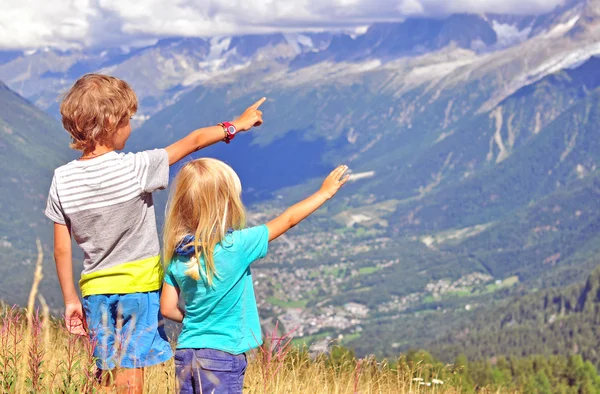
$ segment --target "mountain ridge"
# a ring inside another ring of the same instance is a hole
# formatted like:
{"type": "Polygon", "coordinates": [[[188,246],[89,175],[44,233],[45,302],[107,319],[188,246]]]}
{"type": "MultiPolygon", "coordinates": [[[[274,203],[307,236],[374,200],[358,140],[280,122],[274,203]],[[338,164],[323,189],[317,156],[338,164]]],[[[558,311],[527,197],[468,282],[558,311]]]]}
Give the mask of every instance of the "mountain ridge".
{"type": "Polygon", "coordinates": [[[117,48],[98,48],[82,50],[59,51],[48,48],[19,55],[12,51],[0,52],[0,79],[40,107],[58,115],[56,99],[81,74],[97,71],[111,73],[127,80],[136,88],[142,105],[135,121],[138,125],[164,107],[174,103],[179,95],[187,92],[192,88],[224,73],[231,74],[245,69],[262,68],[271,73],[282,68],[298,69],[329,61],[339,62],[377,60],[387,61],[443,49],[449,46],[471,49],[479,53],[494,51],[513,46],[542,33],[560,23],[565,23],[565,16],[579,12],[581,1],[573,1],[550,13],[534,17],[520,17],[496,15],[457,14],[434,18],[409,18],[402,22],[381,24],[375,23],[363,34],[334,31],[319,33],[295,33],[203,38],[187,37],[159,39],[156,44],[127,51],[117,48]]]}
{"type": "MultiPolygon", "coordinates": [[[[67,133],[62,130],[56,121],[0,82],[0,153],[3,159],[0,168],[2,175],[0,179],[0,249],[5,260],[0,271],[0,297],[10,302],[23,302],[33,279],[35,241],[38,237],[42,242],[46,256],[45,265],[49,262],[52,254],[52,225],[43,215],[46,199],[54,169],[68,160],[73,155],[69,153],[67,133]]],[[[61,297],[56,291],[56,283],[49,283],[54,274],[46,268],[45,273],[50,279],[41,284],[49,303],[56,304],[61,297]]]]}

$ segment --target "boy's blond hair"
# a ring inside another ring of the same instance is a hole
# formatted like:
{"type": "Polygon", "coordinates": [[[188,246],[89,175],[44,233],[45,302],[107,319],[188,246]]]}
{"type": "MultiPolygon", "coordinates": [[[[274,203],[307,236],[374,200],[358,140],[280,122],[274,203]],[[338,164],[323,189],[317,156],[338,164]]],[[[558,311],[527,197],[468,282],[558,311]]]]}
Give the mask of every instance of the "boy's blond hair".
{"type": "Polygon", "coordinates": [[[200,279],[201,267],[198,263],[202,257],[207,272],[202,271],[203,278],[210,287],[213,282],[213,277],[217,274],[213,256],[215,246],[224,240],[229,229],[236,230],[242,229],[245,225],[245,209],[241,200],[242,187],[238,176],[231,167],[219,160],[208,158],[202,158],[190,162],[183,166],[175,179],[168,205],[164,228],[164,261],[167,265],[174,256],[175,249],[181,240],[187,235],[194,235],[196,241],[186,246],[193,246],[195,250],[195,257],[191,260],[185,273],[196,280],[200,279]]]}
{"type": "Polygon", "coordinates": [[[64,128],[68,131],[72,138],[71,148],[85,152],[92,152],[97,144],[103,144],[110,143],[113,134],[120,128],[126,125],[128,120],[137,110],[137,98],[133,90],[126,82],[114,77],[100,74],[87,74],[80,78],[64,96],[60,108],[64,128]]]}

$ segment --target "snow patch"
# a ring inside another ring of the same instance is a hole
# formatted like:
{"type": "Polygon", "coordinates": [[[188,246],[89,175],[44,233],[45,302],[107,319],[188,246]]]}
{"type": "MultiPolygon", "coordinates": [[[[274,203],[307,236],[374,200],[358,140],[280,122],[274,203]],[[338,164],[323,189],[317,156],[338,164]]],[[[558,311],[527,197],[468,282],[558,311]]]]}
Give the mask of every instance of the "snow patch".
{"type": "Polygon", "coordinates": [[[406,77],[406,81],[413,81],[413,82],[430,80],[443,77],[451,73],[460,67],[467,65],[473,62],[473,58],[458,60],[456,61],[439,63],[415,68],[410,71],[406,77]]]}
{"type": "MultiPolygon", "coordinates": [[[[246,68],[250,65],[250,62],[245,63],[226,68],[219,69],[217,65],[225,63],[225,59],[221,59],[218,61],[216,61],[211,64],[212,68],[194,73],[189,75],[183,80],[181,84],[183,87],[187,87],[224,75],[235,72],[240,71],[246,68]]],[[[201,62],[200,65],[202,66],[207,64],[207,62],[201,62]]]]}
{"type": "Polygon", "coordinates": [[[549,38],[558,37],[562,36],[567,33],[576,25],[580,18],[580,16],[578,15],[568,21],[564,23],[555,25],[552,29],[544,35],[549,38]]]}
{"type": "Polygon", "coordinates": [[[305,35],[299,34],[284,34],[284,38],[288,45],[292,46],[295,52],[299,54],[307,50],[314,48],[314,44],[311,38],[305,35]]]}
{"type": "Polygon", "coordinates": [[[369,25],[364,25],[366,26],[360,26],[353,29],[349,34],[352,39],[356,39],[359,36],[366,34],[369,28],[369,25]]]}
{"type": "Polygon", "coordinates": [[[358,73],[367,72],[379,68],[382,64],[381,60],[376,59],[359,64],[356,65],[356,67],[352,67],[348,70],[352,73],[358,73]]]}
{"type": "Polygon", "coordinates": [[[214,60],[218,59],[229,49],[231,42],[231,37],[214,37],[210,39],[210,45],[211,45],[208,56],[207,55],[206,60],[214,60]]]}
{"type": "Polygon", "coordinates": [[[520,31],[517,26],[513,25],[500,23],[497,21],[493,21],[492,26],[497,35],[497,43],[496,45],[500,48],[504,48],[520,44],[528,39],[530,34],[531,34],[532,28],[528,27],[520,31]]]}
{"type": "Polygon", "coordinates": [[[525,84],[530,84],[546,76],[557,72],[561,70],[569,68],[581,63],[596,55],[600,54],[600,43],[595,43],[569,53],[556,56],[532,71],[522,79],[525,79],[525,84]]]}

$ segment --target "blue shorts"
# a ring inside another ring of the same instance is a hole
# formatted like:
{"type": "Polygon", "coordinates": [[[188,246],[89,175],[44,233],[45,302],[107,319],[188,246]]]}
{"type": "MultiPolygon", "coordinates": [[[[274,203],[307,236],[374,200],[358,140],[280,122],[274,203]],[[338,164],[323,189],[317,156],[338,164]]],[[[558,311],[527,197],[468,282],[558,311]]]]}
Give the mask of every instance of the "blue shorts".
{"type": "Polygon", "coordinates": [[[91,295],[83,298],[83,305],[90,338],[94,344],[94,354],[99,369],[108,370],[118,367],[123,368],[141,368],[165,362],[172,357],[172,350],[164,330],[164,321],[159,311],[160,299],[159,291],[125,294],[91,295]]]}
{"type": "Polygon", "coordinates": [[[177,349],[174,358],[180,394],[199,394],[203,393],[220,394],[242,394],[244,377],[247,365],[247,360],[245,354],[235,355],[221,351],[212,349],[177,349]]]}

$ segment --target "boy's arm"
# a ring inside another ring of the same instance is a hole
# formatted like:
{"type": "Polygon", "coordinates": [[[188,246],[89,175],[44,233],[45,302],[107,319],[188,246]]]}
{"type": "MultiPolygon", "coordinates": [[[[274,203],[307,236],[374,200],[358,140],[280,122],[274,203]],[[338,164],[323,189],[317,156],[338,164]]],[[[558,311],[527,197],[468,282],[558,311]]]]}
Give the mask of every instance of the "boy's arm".
{"type": "Polygon", "coordinates": [[[73,277],[72,259],[71,236],[69,228],[65,225],[56,223],[54,225],[54,255],[58,277],[62,292],[65,305],[65,321],[68,331],[73,334],[82,335],[86,335],[84,315],[81,303],[74,284],[73,277]]]}
{"type": "Polygon", "coordinates": [[[342,165],[333,170],[325,180],[322,185],[319,191],[306,199],[290,207],[280,216],[267,223],[267,227],[269,232],[269,242],[278,237],[284,233],[314,212],[328,200],[334,196],[342,185],[345,184],[350,175],[343,176],[349,167],[342,165]]]}
{"type": "Polygon", "coordinates": [[[181,323],[183,319],[185,314],[181,309],[178,304],[179,298],[179,289],[167,283],[164,282],[161,294],[160,305],[160,311],[163,316],[170,320],[181,323]]]}
{"type": "MultiPolygon", "coordinates": [[[[226,134],[221,126],[212,126],[195,130],[185,137],[169,146],[166,149],[169,159],[169,165],[174,164],[188,155],[196,151],[223,140],[226,134]]],[[[235,126],[238,132],[248,131],[253,127],[259,127],[262,123],[262,113],[258,108],[266,101],[264,97],[258,101],[244,111],[242,115],[231,123],[235,126]]]]}

